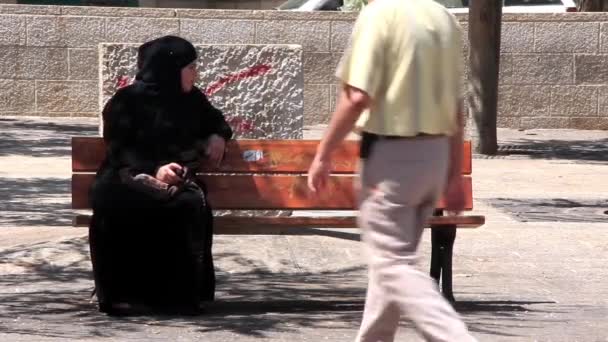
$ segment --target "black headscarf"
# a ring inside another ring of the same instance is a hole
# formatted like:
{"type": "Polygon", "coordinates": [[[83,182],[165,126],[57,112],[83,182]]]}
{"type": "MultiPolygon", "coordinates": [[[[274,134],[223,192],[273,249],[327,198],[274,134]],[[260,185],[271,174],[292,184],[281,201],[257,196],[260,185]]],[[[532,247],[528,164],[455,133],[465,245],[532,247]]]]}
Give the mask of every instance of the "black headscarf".
{"type": "Polygon", "coordinates": [[[138,89],[151,94],[171,97],[183,94],[181,83],[181,69],[197,59],[197,54],[193,45],[188,41],[182,38],[174,36],[165,36],[142,44],[138,49],[138,71],[135,84],[138,89]]]}

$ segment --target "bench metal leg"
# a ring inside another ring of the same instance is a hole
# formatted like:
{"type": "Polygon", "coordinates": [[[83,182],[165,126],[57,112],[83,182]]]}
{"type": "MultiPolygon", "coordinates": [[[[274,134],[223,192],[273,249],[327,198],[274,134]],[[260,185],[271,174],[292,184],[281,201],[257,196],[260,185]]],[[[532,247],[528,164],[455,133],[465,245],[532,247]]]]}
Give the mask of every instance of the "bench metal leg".
{"type": "MultiPolygon", "coordinates": [[[[441,289],[444,297],[451,302],[455,302],[452,287],[452,267],[453,247],[456,236],[456,226],[452,226],[450,227],[432,228],[432,246],[431,263],[430,276],[436,280],[438,284],[441,284],[441,289]]],[[[437,211],[434,215],[442,215],[441,211],[437,211]]]]}

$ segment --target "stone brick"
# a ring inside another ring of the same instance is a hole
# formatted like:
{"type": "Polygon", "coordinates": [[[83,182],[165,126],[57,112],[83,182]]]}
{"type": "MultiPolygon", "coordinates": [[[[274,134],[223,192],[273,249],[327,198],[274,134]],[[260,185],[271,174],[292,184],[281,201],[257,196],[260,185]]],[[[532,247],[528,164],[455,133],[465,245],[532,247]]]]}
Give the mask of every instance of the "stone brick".
{"type": "Polygon", "coordinates": [[[0,13],[7,14],[19,14],[42,15],[57,15],[61,14],[61,9],[59,6],[51,5],[45,5],[47,6],[39,5],[22,5],[4,4],[0,4],[0,13]]]}
{"type": "Polygon", "coordinates": [[[69,49],[68,56],[69,54],[69,78],[75,80],[93,80],[98,78],[98,67],[99,63],[98,56],[98,49],[69,49]]]}
{"type": "Polygon", "coordinates": [[[341,89],[339,84],[337,83],[335,84],[331,84],[330,87],[330,112],[334,112],[336,108],[340,89],[341,89]]]}
{"type": "Polygon", "coordinates": [[[608,117],[608,87],[599,87],[598,90],[599,105],[598,106],[598,115],[608,117]]]}
{"type": "Polygon", "coordinates": [[[130,17],[141,18],[145,17],[150,18],[171,18],[176,16],[176,13],[174,9],[166,8],[138,8],[116,7],[105,7],[83,6],[61,6],[61,14],[72,16],[94,16],[117,17],[130,17]]]}
{"type": "Polygon", "coordinates": [[[582,53],[593,53],[598,51],[599,23],[582,22],[580,23],[556,23],[540,22],[535,24],[535,47],[537,52],[558,53],[565,53],[569,52],[582,53]]]}
{"type": "Polygon", "coordinates": [[[26,79],[63,79],[67,78],[68,72],[67,49],[26,47],[4,47],[0,49],[0,78],[11,79],[11,78],[26,79]]]}
{"type": "Polygon", "coordinates": [[[310,84],[304,86],[304,124],[307,125],[327,123],[330,115],[330,85],[314,85],[310,84]]]}
{"type": "Polygon", "coordinates": [[[600,52],[604,53],[608,52],[608,23],[604,22],[605,23],[601,23],[600,30],[600,52]]]}
{"type": "Polygon", "coordinates": [[[146,41],[166,35],[179,35],[179,20],[175,19],[162,19],[140,18],[107,18],[106,24],[107,42],[133,42],[142,43],[146,41]]]}
{"type": "MultiPolygon", "coordinates": [[[[499,67],[499,80],[500,84],[511,84],[515,83],[513,77],[513,55],[508,54],[504,54],[500,56],[499,67]]],[[[467,67],[468,72],[468,63],[466,63],[467,67]]]]}
{"type": "Polygon", "coordinates": [[[597,116],[598,106],[598,88],[590,86],[559,86],[551,88],[551,116],[597,116]]]}
{"type": "Polygon", "coordinates": [[[539,116],[548,116],[550,112],[551,100],[551,88],[544,86],[531,86],[509,85],[499,86],[498,105],[498,109],[502,116],[508,117],[539,116]]]}
{"type": "Polygon", "coordinates": [[[572,117],[570,121],[571,121],[569,128],[574,129],[597,130],[608,130],[608,117],[572,117]]]}
{"type": "Polygon", "coordinates": [[[315,52],[322,51],[329,51],[329,40],[330,23],[326,21],[285,21],[264,21],[256,23],[256,43],[263,44],[297,44],[301,45],[305,51],[315,52]]]}
{"type": "Polygon", "coordinates": [[[327,11],[263,11],[264,19],[269,20],[317,20],[328,21],[332,20],[351,21],[355,21],[358,16],[358,12],[327,11]]]}
{"type": "Polygon", "coordinates": [[[89,47],[105,41],[104,19],[100,18],[81,17],[36,16],[28,18],[27,28],[28,36],[28,45],[33,46],[70,47],[89,47]]]}
{"type": "Polygon", "coordinates": [[[573,61],[573,56],[569,55],[513,55],[513,76],[517,83],[522,84],[573,84],[574,80],[573,61]]]}
{"type": "Polygon", "coordinates": [[[570,127],[570,118],[566,117],[521,117],[521,129],[564,129],[570,127]]]}
{"type": "Polygon", "coordinates": [[[264,19],[264,12],[260,11],[242,10],[221,10],[199,9],[176,9],[177,17],[181,18],[204,19],[250,19],[259,20],[264,19]]]}
{"type": "Polygon", "coordinates": [[[252,44],[255,40],[255,24],[253,21],[233,20],[195,20],[181,19],[180,35],[185,38],[190,40],[194,43],[207,44],[252,44]]]}
{"type": "Polygon", "coordinates": [[[603,85],[608,83],[608,55],[577,55],[575,58],[576,80],[576,84],[592,84],[603,85]]]}
{"type": "Polygon", "coordinates": [[[328,83],[326,84],[334,83],[336,78],[335,73],[341,57],[339,54],[325,53],[305,53],[303,65],[304,73],[304,78],[306,83],[328,83]]]}
{"type": "Polygon", "coordinates": [[[95,81],[38,81],[36,85],[37,91],[37,112],[93,112],[98,111],[98,83],[95,81]]]}
{"type": "Polygon", "coordinates": [[[0,15],[0,45],[26,45],[26,29],[25,16],[7,15],[0,15]]]}
{"type": "Polygon", "coordinates": [[[350,40],[351,35],[354,23],[347,21],[336,21],[331,23],[331,51],[341,51],[345,50],[350,40]]]}
{"type": "Polygon", "coordinates": [[[520,128],[521,124],[521,117],[505,116],[501,116],[500,113],[497,119],[497,127],[504,128],[511,128],[516,129],[520,128]]]}
{"type": "Polygon", "coordinates": [[[504,22],[502,26],[501,43],[501,52],[514,53],[528,53],[534,51],[534,23],[510,22],[504,22]]]}
{"type": "Polygon", "coordinates": [[[33,112],[35,108],[35,85],[34,81],[0,80],[0,107],[2,111],[14,111],[22,113],[29,112],[33,112]]]}

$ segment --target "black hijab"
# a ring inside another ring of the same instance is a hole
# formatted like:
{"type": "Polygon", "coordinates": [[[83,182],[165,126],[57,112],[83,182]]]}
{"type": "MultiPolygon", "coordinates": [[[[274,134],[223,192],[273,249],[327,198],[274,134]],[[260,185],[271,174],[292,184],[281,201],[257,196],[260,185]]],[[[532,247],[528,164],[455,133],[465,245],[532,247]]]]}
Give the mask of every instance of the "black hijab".
{"type": "Polygon", "coordinates": [[[190,63],[196,60],[197,54],[193,45],[188,41],[182,38],[174,36],[165,36],[142,44],[138,49],[138,58],[137,62],[138,70],[135,83],[136,89],[145,93],[165,97],[176,97],[184,94],[181,84],[181,70],[190,63]]]}

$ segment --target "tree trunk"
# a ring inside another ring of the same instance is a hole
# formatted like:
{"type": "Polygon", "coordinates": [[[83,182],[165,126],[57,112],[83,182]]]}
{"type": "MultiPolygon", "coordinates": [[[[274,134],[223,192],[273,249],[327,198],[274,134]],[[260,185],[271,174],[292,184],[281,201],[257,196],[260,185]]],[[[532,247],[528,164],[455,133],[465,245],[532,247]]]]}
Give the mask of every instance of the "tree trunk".
{"type": "Polygon", "coordinates": [[[578,0],[577,3],[577,11],[582,12],[597,12],[608,11],[608,1],[606,0],[578,0]]]}
{"type": "Polygon", "coordinates": [[[469,13],[469,37],[470,45],[469,60],[470,66],[468,107],[470,116],[473,120],[477,136],[474,140],[475,151],[482,154],[495,155],[497,151],[497,109],[500,43],[502,4],[502,0],[476,0],[470,2],[469,13]]]}

